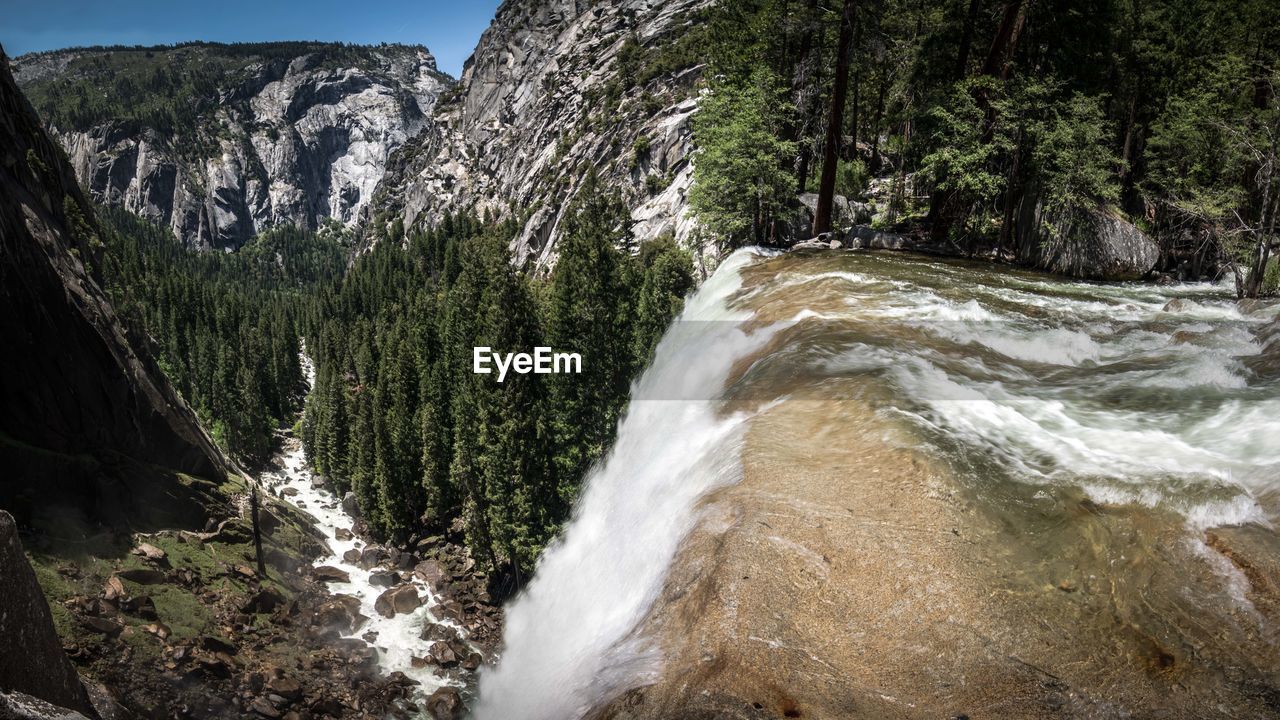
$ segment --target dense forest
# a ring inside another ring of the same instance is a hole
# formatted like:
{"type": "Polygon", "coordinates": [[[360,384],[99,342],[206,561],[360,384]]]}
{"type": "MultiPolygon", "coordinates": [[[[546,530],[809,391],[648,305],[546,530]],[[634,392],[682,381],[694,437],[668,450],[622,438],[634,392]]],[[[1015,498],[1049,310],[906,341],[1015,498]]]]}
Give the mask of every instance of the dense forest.
{"type": "Polygon", "coordinates": [[[107,289],[136,346],[150,347],[168,377],[222,447],[252,467],[267,462],[276,445],[275,431],[299,411],[305,389],[299,358],[299,318],[313,290],[341,277],[348,252],[340,232],[331,226],[318,234],[284,227],[262,234],[235,253],[203,253],[184,247],[172,234],[122,210],[101,208],[107,289]]]}
{"type": "Polygon", "coordinates": [[[1270,261],[1277,249],[1280,206],[1280,107],[1276,90],[1280,77],[1280,28],[1274,3],[1258,0],[1227,4],[1205,0],[956,0],[939,4],[912,0],[750,0],[718,4],[701,22],[708,91],[694,127],[699,153],[691,203],[708,230],[729,246],[773,240],[797,193],[818,192],[812,234],[832,229],[833,195],[865,196],[869,178],[879,178],[875,224],[929,235],[960,250],[1016,258],[1019,248],[1076,243],[1090,213],[1122,214],[1161,243],[1165,270],[1187,277],[1210,277],[1221,268],[1235,271],[1241,296],[1275,291],[1280,275],[1270,261]]]}
{"type": "Polygon", "coordinates": [[[552,277],[537,279],[510,264],[508,246],[519,226],[463,216],[447,218],[438,228],[406,234],[397,227],[346,268],[351,243],[344,230],[334,223],[317,233],[282,227],[265,233],[234,253],[206,253],[185,248],[168,232],[124,211],[102,208],[109,293],[136,342],[152,348],[165,372],[222,446],[250,467],[263,465],[276,447],[276,432],[297,417],[306,392],[300,356],[305,347],[316,363],[316,380],[299,427],[309,459],[339,492],[354,492],[373,536],[394,541],[459,527],[486,566],[518,584],[568,517],[585,473],[607,450],[635,378],[693,286],[693,258],[668,238],[632,247],[624,203],[592,176],[574,204],[552,277]],[[471,372],[474,346],[524,353],[540,346],[582,356],[582,373],[572,375],[509,375],[504,381],[471,372]]]}
{"type": "Polygon", "coordinates": [[[518,228],[514,223],[484,223],[468,217],[449,217],[438,228],[402,236],[397,230],[359,258],[344,280],[317,296],[306,331],[317,366],[317,380],[305,411],[302,435],[311,462],[338,490],[355,492],[371,531],[379,538],[403,541],[415,533],[444,531],[458,523],[476,555],[489,570],[519,584],[568,516],[586,471],[605,453],[628,400],[630,382],[647,361],[693,283],[691,257],[669,240],[654,241],[632,253],[622,201],[590,177],[574,202],[556,270],[549,279],[537,279],[509,263],[508,243],[518,228]],[[509,375],[504,382],[471,371],[474,346],[521,353],[542,345],[583,356],[581,375],[509,375]]]}

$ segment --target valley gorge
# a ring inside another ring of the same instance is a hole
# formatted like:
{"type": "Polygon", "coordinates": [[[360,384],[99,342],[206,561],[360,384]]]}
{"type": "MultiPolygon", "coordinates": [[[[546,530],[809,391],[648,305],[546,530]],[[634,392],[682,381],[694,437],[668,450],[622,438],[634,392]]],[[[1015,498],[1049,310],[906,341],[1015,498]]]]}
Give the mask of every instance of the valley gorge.
{"type": "Polygon", "coordinates": [[[1041,3],[1011,0],[798,3],[787,0],[508,0],[430,9],[432,28],[412,27],[412,7],[289,7],[291,34],[276,41],[216,42],[180,11],[153,18],[124,3],[120,23],[189,22],[176,45],[43,46],[0,62],[0,586],[0,719],[184,719],[679,720],[1280,717],[1280,234],[1280,23],[1264,2],[1041,3]],[[580,360],[573,373],[479,372],[473,361],[538,348],[580,360]],[[430,40],[471,15],[487,23],[466,60],[430,40]]]}

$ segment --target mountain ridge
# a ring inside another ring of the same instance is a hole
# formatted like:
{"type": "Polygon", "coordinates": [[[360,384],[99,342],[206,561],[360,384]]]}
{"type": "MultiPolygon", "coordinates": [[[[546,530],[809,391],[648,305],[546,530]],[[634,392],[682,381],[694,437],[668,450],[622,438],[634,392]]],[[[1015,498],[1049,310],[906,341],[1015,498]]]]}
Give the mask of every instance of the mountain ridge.
{"type": "MultiPolygon", "coordinates": [[[[685,212],[687,192],[692,183],[692,128],[701,63],[697,58],[698,13],[713,5],[709,0],[681,0],[659,3],[636,0],[600,2],[507,0],[502,5],[464,66],[456,101],[438,107],[435,124],[397,152],[372,204],[368,207],[366,233],[378,237],[397,221],[406,229],[435,226],[445,214],[468,210],[519,220],[520,230],[510,247],[516,264],[531,263],[543,272],[554,264],[564,211],[590,168],[609,186],[620,191],[631,213],[632,233],[637,244],[665,235],[695,246],[694,223],[685,212]]],[[[716,249],[697,247],[705,263],[716,249]]]]}
{"type": "Polygon", "coordinates": [[[276,43],[223,44],[195,42],[171,46],[73,49],[25,55],[13,62],[14,73],[53,134],[67,152],[78,179],[96,200],[121,207],[171,229],[190,246],[210,249],[237,248],[254,235],[272,227],[291,225],[313,229],[331,220],[352,226],[382,177],[389,154],[428,125],[437,99],[452,83],[425,47],[404,45],[361,46],[289,40],[276,43]]]}

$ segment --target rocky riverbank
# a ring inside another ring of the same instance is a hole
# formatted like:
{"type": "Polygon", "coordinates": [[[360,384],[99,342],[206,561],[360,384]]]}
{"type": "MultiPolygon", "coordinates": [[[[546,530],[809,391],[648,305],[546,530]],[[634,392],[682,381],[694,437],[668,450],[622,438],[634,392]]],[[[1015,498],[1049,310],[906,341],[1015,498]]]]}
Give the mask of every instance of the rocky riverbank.
{"type": "MultiPolygon", "coordinates": [[[[263,496],[259,518],[264,540],[264,572],[257,568],[246,485],[236,482],[223,489],[235,496],[238,512],[210,524],[203,532],[173,531],[99,539],[90,546],[69,547],[44,536],[31,538],[32,559],[65,651],[99,697],[112,699],[116,718],[239,718],[410,717],[459,718],[476,669],[489,657],[499,636],[502,611],[491,603],[465,551],[447,537],[423,538],[411,548],[383,547],[360,539],[361,523],[352,522],[350,542],[361,547],[347,557],[376,584],[377,593],[367,602],[340,584],[352,581],[345,570],[311,564],[330,558],[332,536],[317,529],[326,511],[342,513],[335,500],[329,509],[302,499],[280,482],[281,497],[263,496]],[[397,667],[402,639],[371,631],[379,623],[417,612],[410,646],[423,651],[397,667]]],[[[276,472],[267,474],[268,487],[285,477],[302,456],[295,440],[288,438],[276,472]]]]}
{"type": "Polygon", "coordinates": [[[326,547],[308,572],[311,578],[326,585],[332,596],[322,604],[320,612],[329,620],[328,627],[351,642],[363,642],[376,653],[378,667],[389,676],[406,676],[418,685],[417,695],[427,698],[427,708],[434,717],[456,717],[475,682],[474,674],[493,653],[500,638],[501,610],[485,588],[487,580],[461,542],[461,527],[453,528],[448,534],[415,538],[405,546],[380,545],[371,539],[352,493],[340,499],[307,469],[299,441],[287,438],[277,470],[265,476],[269,490],[309,513],[313,527],[325,537],[326,547]]]}

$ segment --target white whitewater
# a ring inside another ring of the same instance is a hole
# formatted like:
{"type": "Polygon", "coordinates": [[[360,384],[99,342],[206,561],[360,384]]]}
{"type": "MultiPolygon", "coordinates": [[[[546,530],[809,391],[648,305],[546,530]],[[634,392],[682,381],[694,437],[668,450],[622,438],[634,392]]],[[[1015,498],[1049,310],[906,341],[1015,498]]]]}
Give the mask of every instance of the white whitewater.
{"type": "Polygon", "coordinates": [[[1017,482],[1078,486],[1098,503],[1161,505],[1182,513],[1193,527],[1270,521],[1255,498],[1277,489],[1280,453],[1280,384],[1255,376],[1243,360],[1260,352],[1255,332],[1276,317],[1277,307],[1238,305],[1228,284],[1097,284],[970,268],[915,258],[851,256],[861,273],[814,272],[799,266],[789,283],[828,281],[825,291],[845,296],[848,309],[825,319],[875,331],[889,323],[911,331],[893,335],[893,342],[850,342],[840,353],[817,360],[828,373],[879,373],[894,391],[896,408],[933,437],[950,439],[966,457],[990,460],[1017,482]]]}
{"type": "Polygon", "coordinates": [[[772,334],[767,328],[745,333],[739,322],[749,315],[729,309],[729,300],[741,287],[739,271],[758,255],[750,250],[732,255],[689,301],[682,316],[660,342],[652,365],[632,388],[633,399],[610,456],[590,474],[572,520],[559,541],[546,551],[528,588],[506,609],[505,647],[498,666],[481,672],[476,719],[562,720],[579,717],[600,698],[657,670],[656,650],[629,636],[655,600],[680,542],[696,522],[696,500],[717,487],[740,480],[739,450],[745,416],[720,414],[717,399],[735,362],[764,345],[772,334]]]}
{"type": "Polygon", "coordinates": [[[483,720],[561,720],[578,718],[619,692],[657,678],[661,659],[637,630],[657,597],[681,542],[698,520],[698,501],[711,490],[741,479],[740,452],[749,413],[729,414],[720,402],[731,368],[775,337],[780,326],[754,323],[746,304],[766,307],[779,291],[795,316],[769,319],[804,324],[767,358],[797,377],[822,378],[867,375],[886,395],[887,408],[917,427],[921,441],[982,484],[1009,482],[1081,489],[1098,503],[1159,505],[1183,514],[1190,530],[1231,523],[1275,521],[1257,500],[1280,486],[1280,382],[1255,375],[1240,359],[1260,352],[1255,332],[1276,316],[1276,308],[1237,306],[1226,287],[1200,284],[1165,286],[1073,282],[1002,269],[877,254],[765,259],[750,250],[734,254],[693,298],[659,346],[653,365],[635,385],[613,452],[586,480],[584,494],[564,535],[544,556],[529,587],[507,608],[504,651],[496,667],[482,671],[475,716],[483,720]],[[767,281],[743,293],[743,271],[755,263],[770,263],[767,281]],[[812,295],[796,301],[811,283],[812,295]]]}
{"type": "MultiPolygon", "coordinates": [[[[444,624],[454,628],[465,639],[465,631],[454,622],[434,616],[430,608],[441,600],[427,584],[415,578],[410,579],[425,603],[413,613],[396,615],[388,620],[374,610],[375,599],[387,589],[368,582],[371,571],[343,561],[343,553],[363,547],[363,542],[356,538],[341,540],[335,539],[335,531],[340,528],[350,530],[354,521],[342,508],[339,498],[324,488],[313,485],[314,476],[307,465],[301,443],[291,439],[282,458],[283,472],[265,474],[263,480],[268,487],[282,493],[288,488],[292,490],[286,498],[316,519],[314,526],[325,537],[329,554],[318,559],[313,565],[337,567],[348,574],[350,583],[328,583],[330,593],[352,595],[360,599],[360,612],[370,619],[348,637],[362,639],[370,632],[377,634],[368,644],[377,649],[379,666],[384,673],[399,671],[421,684],[415,690],[426,695],[445,685],[462,686],[461,682],[436,675],[433,665],[415,669],[412,662],[413,657],[425,657],[432,642],[419,638],[425,624],[444,624]]],[[[304,355],[302,361],[309,388],[314,382],[314,366],[304,355]]]]}

